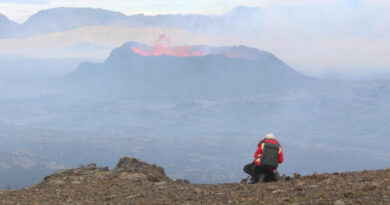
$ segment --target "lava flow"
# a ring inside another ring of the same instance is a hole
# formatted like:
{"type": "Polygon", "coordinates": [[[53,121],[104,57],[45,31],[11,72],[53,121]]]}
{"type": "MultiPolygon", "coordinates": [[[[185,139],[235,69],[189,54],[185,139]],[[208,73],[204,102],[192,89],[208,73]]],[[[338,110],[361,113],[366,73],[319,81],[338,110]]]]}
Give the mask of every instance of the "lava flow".
{"type": "Polygon", "coordinates": [[[190,51],[190,48],[187,46],[182,46],[172,47],[168,38],[165,34],[161,34],[155,43],[154,47],[151,49],[144,49],[140,47],[134,46],[131,47],[131,48],[133,52],[143,56],[158,56],[162,55],[179,56],[183,57],[196,56],[203,56],[205,52],[199,51],[190,51]]]}

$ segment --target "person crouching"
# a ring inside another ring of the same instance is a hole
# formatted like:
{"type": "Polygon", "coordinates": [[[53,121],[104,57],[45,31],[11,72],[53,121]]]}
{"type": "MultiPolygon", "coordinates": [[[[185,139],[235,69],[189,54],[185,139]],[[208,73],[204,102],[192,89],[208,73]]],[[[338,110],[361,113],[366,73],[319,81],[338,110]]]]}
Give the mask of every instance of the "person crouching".
{"type": "Polygon", "coordinates": [[[282,147],[276,139],[273,134],[266,134],[263,140],[259,141],[258,147],[254,155],[255,160],[249,164],[244,167],[244,171],[251,176],[247,184],[252,184],[257,183],[262,175],[264,175],[264,182],[276,181],[275,172],[279,164],[283,163],[284,160],[282,147]]]}

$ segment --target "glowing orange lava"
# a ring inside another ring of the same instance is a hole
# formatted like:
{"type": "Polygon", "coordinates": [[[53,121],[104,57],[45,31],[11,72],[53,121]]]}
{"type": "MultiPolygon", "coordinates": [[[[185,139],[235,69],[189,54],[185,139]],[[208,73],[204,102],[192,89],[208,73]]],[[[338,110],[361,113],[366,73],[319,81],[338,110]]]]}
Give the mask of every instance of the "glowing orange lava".
{"type": "Polygon", "coordinates": [[[199,51],[190,51],[190,48],[187,46],[182,46],[172,47],[168,38],[165,34],[161,34],[155,43],[154,47],[150,50],[146,50],[136,46],[132,46],[131,48],[133,52],[143,56],[158,56],[162,55],[179,56],[183,57],[196,56],[203,56],[205,52],[199,51]]]}

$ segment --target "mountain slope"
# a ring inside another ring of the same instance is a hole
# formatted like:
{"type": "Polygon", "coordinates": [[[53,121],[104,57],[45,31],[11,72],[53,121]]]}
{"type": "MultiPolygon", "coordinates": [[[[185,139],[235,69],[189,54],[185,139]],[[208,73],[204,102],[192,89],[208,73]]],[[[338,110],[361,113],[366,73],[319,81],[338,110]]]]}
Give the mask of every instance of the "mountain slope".
{"type": "Polygon", "coordinates": [[[390,169],[374,171],[352,172],[328,174],[317,174],[302,177],[297,173],[290,180],[282,176],[278,182],[262,183],[248,185],[244,183],[210,184],[211,185],[191,184],[184,180],[173,181],[166,176],[163,168],[153,165],[149,165],[134,158],[122,157],[114,170],[109,171],[107,167],[98,167],[94,164],[80,167],[76,169],[62,170],[46,177],[44,181],[29,188],[15,191],[0,191],[1,202],[7,204],[55,204],[59,203],[72,204],[196,204],[315,204],[390,204],[390,169]]]}
{"type": "Polygon", "coordinates": [[[91,25],[102,25],[115,24],[125,20],[127,18],[124,14],[117,12],[110,11],[101,9],[83,8],[56,8],[39,11],[39,12],[33,15],[22,25],[23,29],[23,34],[20,35],[28,36],[45,33],[67,30],[80,27],[91,25]]]}
{"type": "Polygon", "coordinates": [[[4,38],[9,37],[14,33],[17,28],[18,28],[19,24],[16,23],[10,20],[5,16],[2,14],[0,14],[0,38],[4,38]]]}

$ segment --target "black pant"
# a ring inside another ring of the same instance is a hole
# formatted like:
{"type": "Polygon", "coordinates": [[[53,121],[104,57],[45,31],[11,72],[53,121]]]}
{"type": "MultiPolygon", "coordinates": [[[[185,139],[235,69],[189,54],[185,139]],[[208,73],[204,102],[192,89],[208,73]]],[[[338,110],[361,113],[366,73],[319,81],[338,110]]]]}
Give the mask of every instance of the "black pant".
{"type": "Polygon", "coordinates": [[[265,169],[260,166],[259,166],[253,162],[253,163],[248,164],[245,166],[244,167],[244,172],[245,172],[251,176],[254,181],[258,181],[261,175],[263,174],[265,175],[264,180],[264,182],[275,181],[275,177],[273,171],[266,169],[265,169]]]}

